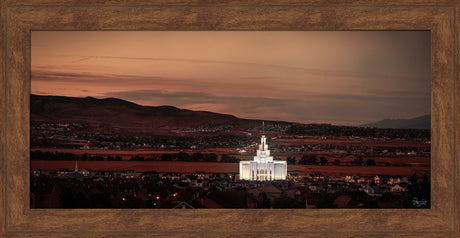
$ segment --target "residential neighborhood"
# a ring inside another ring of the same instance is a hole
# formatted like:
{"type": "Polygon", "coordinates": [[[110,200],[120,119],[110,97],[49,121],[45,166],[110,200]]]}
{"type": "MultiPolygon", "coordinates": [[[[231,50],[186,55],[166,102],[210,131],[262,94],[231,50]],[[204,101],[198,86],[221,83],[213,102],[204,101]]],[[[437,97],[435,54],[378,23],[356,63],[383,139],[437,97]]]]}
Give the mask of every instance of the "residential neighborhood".
{"type": "Polygon", "coordinates": [[[113,171],[90,171],[86,169],[79,170],[77,162],[73,172],[66,169],[55,171],[46,171],[36,168],[31,171],[31,208],[177,208],[303,208],[307,209],[320,208],[429,208],[430,194],[430,183],[427,175],[416,175],[409,177],[378,175],[371,177],[362,177],[357,174],[352,174],[342,177],[328,177],[316,172],[303,177],[293,173],[289,173],[286,180],[259,182],[240,180],[238,173],[206,173],[202,171],[198,171],[191,173],[181,173],[173,172],[161,173],[154,171],[137,172],[133,170],[113,171]]]}

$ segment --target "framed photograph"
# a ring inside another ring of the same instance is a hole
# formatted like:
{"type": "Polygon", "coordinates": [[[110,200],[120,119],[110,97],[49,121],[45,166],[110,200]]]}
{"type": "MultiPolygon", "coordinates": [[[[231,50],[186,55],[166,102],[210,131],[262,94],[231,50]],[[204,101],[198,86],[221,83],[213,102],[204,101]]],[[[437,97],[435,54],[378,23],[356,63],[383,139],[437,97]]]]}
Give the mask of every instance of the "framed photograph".
{"type": "Polygon", "coordinates": [[[7,236],[82,236],[216,235],[387,236],[430,236],[457,237],[460,233],[458,209],[459,200],[459,141],[458,24],[460,5],[450,1],[442,2],[420,1],[408,3],[393,2],[377,4],[354,2],[320,4],[312,1],[224,2],[214,4],[191,1],[162,1],[154,3],[137,0],[126,3],[101,0],[83,4],[70,1],[8,1],[0,5],[2,14],[2,68],[0,111],[2,115],[0,143],[2,165],[0,194],[4,202],[0,204],[0,233],[7,236]],[[425,125],[408,126],[407,131],[374,129],[377,127],[396,128],[395,121],[371,122],[387,118],[412,118],[422,114],[425,125]],[[130,179],[143,183],[138,190],[116,188],[117,193],[109,194],[97,187],[125,183],[130,179]],[[168,114],[168,123],[150,118],[151,110],[180,111],[188,110],[175,119],[168,114]],[[119,110],[135,110],[135,123],[112,119],[119,110]],[[91,193],[69,189],[67,181],[82,181],[91,193]],[[217,202],[216,194],[231,194],[235,200],[217,202]],[[195,199],[187,199],[183,187],[193,187],[195,199]],[[342,104],[331,104],[331,100],[354,102],[345,109],[342,104]],[[236,198],[243,193],[256,198],[251,201],[236,198]],[[276,187],[285,192],[283,196],[272,196],[276,187]],[[138,54],[109,54],[115,51],[134,51],[138,54]],[[113,107],[104,111],[96,106],[105,103],[113,107]],[[393,98],[391,102],[376,100],[383,95],[393,98]],[[170,160],[175,161],[175,169],[183,172],[170,171],[170,160]],[[301,77],[311,76],[309,88],[301,77]],[[353,55],[353,60],[341,60],[342,55],[353,55]],[[151,192],[148,188],[160,184],[161,189],[151,192]],[[198,206],[206,209],[167,209],[177,207],[192,208],[198,206]],[[367,194],[364,200],[356,199],[355,194],[367,194]],[[214,146],[223,136],[225,146],[214,146]],[[391,146],[391,140],[400,140],[399,146],[391,146]],[[370,71],[357,72],[361,64],[370,71]],[[187,114],[196,121],[183,122],[187,114]],[[56,187],[44,186],[51,181],[58,183],[56,187]],[[347,46],[335,47],[337,39],[347,46]],[[200,166],[215,167],[200,172],[200,166]],[[233,209],[264,207],[273,209],[233,209]],[[293,183],[300,189],[288,190],[293,183]],[[196,169],[189,162],[201,163],[196,169]],[[324,130],[335,132],[325,137],[324,130]],[[309,68],[298,64],[308,61],[309,68]],[[315,107],[305,107],[308,102],[314,103],[315,107]],[[325,184],[324,177],[335,182],[325,184]],[[373,176],[378,173],[395,176],[373,176]],[[213,123],[200,123],[210,118],[213,123]],[[58,161],[45,161],[54,156],[58,161]],[[161,70],[151,70],[151,64],[161,70]],[[364,81],[370,77],[379,81],[364,81]],[[307,117],[300,110],[311,113],[307,117]],[[290,80],[279,80],[284,75],[290,80]],[[352,175],[357,170],[362,176],[352,175]],[[357,141],[366,141],[363,147],[357,141]],[[335,188],[322,188],[332,184],[335,188]]]}

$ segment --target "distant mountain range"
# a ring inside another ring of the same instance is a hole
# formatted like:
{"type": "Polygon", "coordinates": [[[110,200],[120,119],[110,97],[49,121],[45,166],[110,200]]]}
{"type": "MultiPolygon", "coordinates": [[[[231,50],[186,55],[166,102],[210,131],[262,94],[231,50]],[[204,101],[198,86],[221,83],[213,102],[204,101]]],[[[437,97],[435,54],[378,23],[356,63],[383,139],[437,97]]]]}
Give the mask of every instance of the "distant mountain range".
{"type": "Polygon", "coordinates": [[[365,127],[386,128],[411,129],[428,129],[428,131],[431,127],[431,115],[427,114],[429,115],[426,115],[410,119],[386,119],[372,123],[361,125],[359,126],[361,127],[365,127]]]}
{"type": "MultiPolygon", "coordinates": [[[[31,123],[37,124],[44,123],[61,123],[78,122],[84,124],[81,130],[89,132],[115,132],[121,135],[136,135],[143,134],[168,135],[172,133],[189,133],[212,132],[225,134],[232,133],[239,133],[250,131],[261,131],[262,120],[241,119],[232,115],[203,111],[196,111],[181,109],[171,106],[144,106],[120,99],[114,98],[98,99],[90,97],[43,96],[31,94],[30,98],[31,114],[31,123]]],[[[430,115],[407,120],[403,119],[394,120],[386,119],[378,122],[362,125],[360,127],[419,129],[430,129],[430,115]]],[[[279,121],[265,121],[266,131],[275,125],[278,129],[291,127],[296,128],[303,124],[279,121]]]]}

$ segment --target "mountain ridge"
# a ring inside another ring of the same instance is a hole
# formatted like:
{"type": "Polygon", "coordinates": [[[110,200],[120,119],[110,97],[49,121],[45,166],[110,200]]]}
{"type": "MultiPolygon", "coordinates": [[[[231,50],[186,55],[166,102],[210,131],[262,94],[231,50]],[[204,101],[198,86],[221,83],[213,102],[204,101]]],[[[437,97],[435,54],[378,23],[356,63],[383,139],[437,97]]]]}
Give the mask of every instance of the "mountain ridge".
{"type": "Polygon", "coordinates": [[[421,116],[417,117],[408,119],[385,119],[375,122],[359,125],[359,127],[366,127],[385,128],[406,129],[428,129],[428,131],[431,127],[431,114],[421,116]]]}
{"type": "MultiPolygon", "coordinates": [[[[246,133],[257,128],[261,129],[262,119],[244,119],[228,114],[224,114],[207,111],[195,111],[167,105],[159,106],[145,106],[117,98],[105,98],[101,99],[90,97],[47,96],[30,94],[30,109],[31,123],[37,124],[44,123],[79,122],[86,124],[86,131],[91,132],[98,131],[112,133],[136,135],[134,134],[167,135],[174,133],[202,132],[229,133],[246,133]]],[[[372,123],[361,125],[357,127],[429,129],[430,120],[425,118],[421,123],[410,119],[387,119],[372,123]]],[[[292,122],[265,120],[266,130],[269,124],[281,126],[295,126],[292,128],[309,127],[325,127],[320,123],[303,124],[292,122]]]]}
{"type": "Polygon", "coordinates": [[[167,132],[173,130],[178,130],[203,126],[203,125],[216,127],[220,125],[230,125],[234,127],[243,129],[260,124],[260,120],[240,119],[233,115],[204,111],[195,111],[187,109],[182,109],[172,106],[167,105],[159,106],[145,106],[117,98],[109,98],[99,99],[91,97],[44,96],[32,94],[30,95],[31,123],[50,122],[74,122],[78,121],[87,123],[93,128],[107,127],[108,129],[119,128],[124,128],[128,131],[137,132],[156,133],[167,132]]]}

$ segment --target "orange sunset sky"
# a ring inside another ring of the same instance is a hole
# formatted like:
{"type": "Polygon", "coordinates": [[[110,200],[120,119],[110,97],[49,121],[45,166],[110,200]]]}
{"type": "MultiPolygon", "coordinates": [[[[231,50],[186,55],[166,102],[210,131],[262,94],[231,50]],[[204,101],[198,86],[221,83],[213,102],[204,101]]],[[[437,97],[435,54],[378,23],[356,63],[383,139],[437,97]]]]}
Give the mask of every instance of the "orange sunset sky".
{"type": "Polygon", "coordinates": [[[140,104],[153,106],[168,105],[194,110],[202,110],[230,114],[243,118],[286,121],[308,123],[312,122],[345,125],[356,125],[391,118],[411,118],[430,113],[430,31],[137,31],[32,31],[31,93],[41,95],[55,95],[79,97],[91,96],[98,98],[116,97],[140,104]]]}

